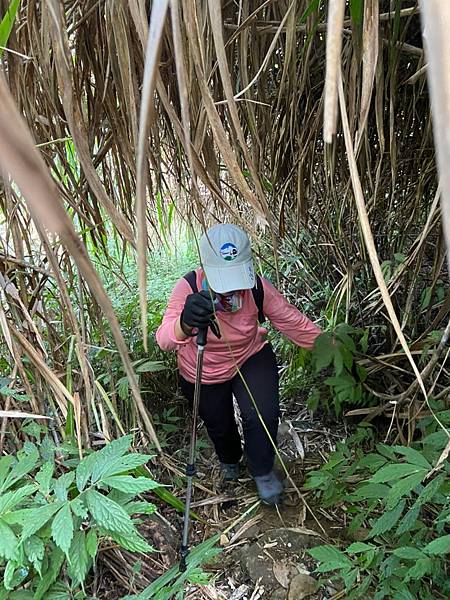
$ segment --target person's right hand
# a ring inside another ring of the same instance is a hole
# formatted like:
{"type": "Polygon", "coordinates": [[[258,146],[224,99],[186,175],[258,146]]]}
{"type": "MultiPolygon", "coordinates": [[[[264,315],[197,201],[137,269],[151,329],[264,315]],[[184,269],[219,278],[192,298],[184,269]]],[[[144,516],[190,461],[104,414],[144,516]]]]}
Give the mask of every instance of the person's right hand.
{"type": "Polygon", "coordinates": [[[189,327],[202,328],[209,326],[214,315],[214,310],[210,292],[203,290],[201,292],[188,295],[186,299],[183,311],[181,315],[181,322],[189,327]]]}

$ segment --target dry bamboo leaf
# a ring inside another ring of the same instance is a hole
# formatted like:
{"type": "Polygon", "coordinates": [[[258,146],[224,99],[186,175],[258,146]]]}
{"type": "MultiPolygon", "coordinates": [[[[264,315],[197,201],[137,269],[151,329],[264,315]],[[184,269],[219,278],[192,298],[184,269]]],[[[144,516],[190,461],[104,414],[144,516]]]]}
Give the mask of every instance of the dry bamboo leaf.
{"type": "Polygon", "coordinates": [[[172,30],[174,45],[174,52],[181,111],[181,119],[184,137],[184,147],[191,176],[192,184],[192,194],[196,207],[197,215],[199,215],[204,229],[206,229],[206,225],[203,218],[203,213],[199,197],[200,197],[197,181],[197,174],[194,165],[193,154],[191,144],[191,129],[189,109],[189,96],[186,72],[185,56],[186,50],[184,46],[181,30],[180,17],[180,6],[178,0],[171,0],[171,12],[172,30]]]}
{"type": "Polygon", "coordinates": [[[345,10],[345,0],[329,0],[327,32],[326,61],[326,70],[324,94],[325,98],[324,103],[324,140],[327,144],[332,142],[332,137],[336,131],[336,127],[338,103],[338,79],[341,67],[342,30],[345,10]]]}
{"type": "Polygon", "coordinates": [[[51,33],[53,41],[54,53],[60,90],[62,91],[62,101],[69,128],[82,168],[92,190],[99,202],[104,208],[117,228],[128,242],[134,246],[134,237],[130,226],[123,215],[119,212],[114,204],[108,197],[93,164],[90,154],[87,130],[81,111],[73,90],[71,71],[71,54],[69,48],[67,29],[64,22],[63,5],[57,0],[47,0],[47,4],[51,17],[51,33]]]}
{"type": "Polygon", "coordinates": [[[384,279],[375,245],[373,236],[365,204],[362,188],[352,144],[346,109],[342,78],[339,73],[338,85],[339,99],[346,148],[350,171],[353,190],[361,227],[365,243],[376,280],[382,297],[393,326],[403,349],[411,365],[425,399],[428,404],[428,397],[423,380],[408,346],[393,305],[384,279]]]}
{"type": "Polygon", "coordinates": [[[288,420],[285,422],[288,424],[289,428],[289,433],[291,436],[293,440],[297,450],[298,454],[303,461],[305,457],[305,452],[303,444],[297,432],[293,426],[292,421],[288,420]]]}
{"type": "Polygon", "coordinates": [[[442,189],[441,201],[443,228],[446,241],[448,266],[450,271],[450,147],[450,40],[449,36],[450,16],[450,3],[439,0],[421,0],[420,5],[424,28],[424,38],[428,62],[428,78],[431,98],[433,126],[440,178],[442,189]]]}
{"type": "MultiPolygon", "coordinates": [[[[260,211],[270,223],[270,213],[262,187],[257,169],[251,157],[247,147],[247,142],[240,122],[235,99],[233,95],[233,91],[230,73],[226,56],[222,26],[223,21],[221,11],[221,0],[208,0],[209,13],[219,68],[226,97],[233,125],[243,154],[257,191],[260,204],[260,211]]],[[[273,236],[274,246],[276,249],[277,243],[276,238],[273,236]]],[[[293,3],[288,9],[288,14],[290,14],[293,3]]],[[[271,230],[273,234],[273,228],[271,230]]]]}
{"type": "Polygon", "coordinates": [[[148,26],[146,10],[145,1],[141,0],[128,0],[128,4],[130,12],[132,16],[133,22],[138,33],[139,38],[143,48],[145,48],[145,44],[147,39],[148,30],[148,26]]]}
{"type": "MultiPolygon", "coordinates": [[[[90,260],[85,247],[77,235],[69,218],[58,196],[57,190],[32,139],[30,134],[19,114],[3,78],[0,74],[0,168],[6,176],[11,176],[22,192],[34,221],[39,225],[59,234],[65,245],[73,257],[108,320],[127,374],[135,401],[147,430],[157,449],[161,451],[160,446],[149,415],[141,397],[137,380],[128,355],[128,351],[110,300],[90,260]]],[[[71,396],[66,396],[67,390],[47,367],[47,378],[52,388],[57,391],[64,415],[65,396],[72,402],[71,396]]],[[[27,355],[34,355],[38,364],[46,366],[29,343],[19,332],[13,331],[23,347],[27,347],[27,355]]]]}
{"type": "Polygon", "coordinates": [[[13,343],[7,320],[2,303],[2,299],[0,296],[0,326],[11,357],[14,357],[13,343]]]}
{"type": "Polygon", "coordinates": [[[31,413],[27,412],[8,410],[0,410],[0,418],[12,418],[29,419],[27,418],[39,419],[52,420],[52,417],[31,413]]]}
{"type": "Polygon", "coordinates": [[[73,392],[73,407],[76,435],[77,439],[77,443],[80,460],[82,460],[83,456],[82,445],[81,422],[81,404],[80,397],[78,392],[73,392]]]}
{"type": "Polygon", "coordinates": [[[25,318],[23,325],[28,327],[35,335],[37,341],[43,354],[47,355],[46,349],[39,332],[24,303],[23,303],[16,286],[10,281],[4,278],[0,272],[0,286],[6,294],[10,295],[20,307],[22,311],[25,318]]]}
{"type": "Polygon", "coordinates": [[[289,587],[291,576],[291,568],[288,562],[282,561],[275,561],[273,564],[273,573],[276,579],[281,586],[286,589],[289,587]]]}
{"type": "Polygon", "coordinates": [[[67,404],[68,400],[73,406],[74,401],[72,396],[66,387],[52,371],[40,355],[33,347],[29,341],[18,331],[12,328],[10,331],[19,343],[30,361],[37,367],[40,373],[54,393],[55,397],[64,419],[67,417],[67,404]]]}
{"type": "Polygon", "coordinates": [[[233,97],[236,99],[240,98],[244,94],[257,82],[261,74],[264,72],[268,65],[271,57],[276,47],[276,43],[283,30],[283,28],[289,16],[291,11],[295,4],[295,1],[292,1],[289,5],[286,12],[283,17],[282,21],[277,28],[275,35],[263,60],[257,72],[251,81],[237,94],[233,97]]]}
{"type": "Polygon", "coordinates": [[[147,171],[146,150],[148,143],[148,133],[153,123],[155,115],[154,97],[163,29],[165,23],[168,6],[168,0],[158,0],[153,2],[147,42],[142,90],[140,111],[138,144],[136,153],[137,173],[136,206],[137,234],[138,264],[138,280],[141,315],[141,325],[143,336],[144,348],[147,352],[147,212],[146,192],[147,186],[147,171]]]}
{"type": "Polygon", "coordinates": [[[438,470],[439,470],[442,466],[448,459],[450,452],[450,441],[449,439],[445,448],[441,454],[436,464],[431,471],[427,474],[426,479],[427,479],[438,470]]]}
{"type": "Polygon", "coordinates": [[[258,523],[262,520],[262,515],[260,514],[251,518],[242,525],[233,535],[230,540],[230,545],[234,544],[238,540],[243,537],[244,533],[249,529],[258,523]]]}
{"type": "Polygon", "coordinates": [[[266,216],[261,210],[258,202],[248,184],[237,161],[236,157],[214,103],[203,69],[203,59],[200,42],[200,35],[198,28],[194,5],[189,3],[185,5],[187,21],[187,30],[189,41],[198,78],[198,82],[201,92],[203,101],[214,136],[215,141],[221,153],[230,175],[239,191],[242,196],[255,211],[262,224],[267,224],[266,216]]]}
{"type": "Polygon", "coordinates": [[[359,128],[357,133],[355,146],[357,155],[366,125],[371,100],[377,66],[378,52],[379,9],[379,0],[366,0],[364,7],[363,48],[362,60],[363,64],[360,107],[359,128]]]}

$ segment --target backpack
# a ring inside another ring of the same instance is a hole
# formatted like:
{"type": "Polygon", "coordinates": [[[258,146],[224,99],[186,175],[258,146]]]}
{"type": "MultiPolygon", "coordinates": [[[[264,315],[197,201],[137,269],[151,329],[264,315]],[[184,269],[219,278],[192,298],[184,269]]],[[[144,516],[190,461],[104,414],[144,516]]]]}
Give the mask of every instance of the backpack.
{"type": "MultiPolygon", "coordinates": [[[[258,274],[256,277],[256,284],[252,291],[253,298],[258,311],[258,321],[261,325],[266,319],[263,309],[264,295],[264,290],[263,285],[261,279],[258,274]]],[[[198,292],[197,279],[197,275],[195,270],[188,273],[183,277],[189,284],[193,292],[196,293],[198,292]]]]}

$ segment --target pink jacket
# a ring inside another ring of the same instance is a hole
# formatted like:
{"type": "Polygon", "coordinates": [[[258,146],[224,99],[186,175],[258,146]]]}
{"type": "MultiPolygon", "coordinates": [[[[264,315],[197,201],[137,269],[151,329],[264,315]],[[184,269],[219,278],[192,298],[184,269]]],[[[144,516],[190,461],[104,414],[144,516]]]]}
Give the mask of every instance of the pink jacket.
{"type": "MultiPolygon", "coordinates": [[[[267,342],[266,338],[267,330],[259,325],[257,318],[257,309],[250,289],[244,292],[242,307],[236,312],[216,312],[222,336],[219,340],[209,331],[204,357],[202,383],[208,384],[225,382],[233,378],[237,369],[250,357],[259,351],[267,342]]],[[[179,342],[175,336],[174,326],[183,309],[186,297],[193,292],[189,284],[183,277],[178,281],[173,290],[162,323],[156,332],[156,339],[162,350],[177,350],[179,372],[189,382],[195,382],[197,345],[195,336],[179,342]]],[[[264,300],[263,309],[265,315],[277,329],[298,345],[310,349],[321,330],[296,308],[290,304],[267,279],[261,278],[264,290],[264,300]]],[[[198,289],[202,289],[202,269],[196,269],[198,289]]]]}

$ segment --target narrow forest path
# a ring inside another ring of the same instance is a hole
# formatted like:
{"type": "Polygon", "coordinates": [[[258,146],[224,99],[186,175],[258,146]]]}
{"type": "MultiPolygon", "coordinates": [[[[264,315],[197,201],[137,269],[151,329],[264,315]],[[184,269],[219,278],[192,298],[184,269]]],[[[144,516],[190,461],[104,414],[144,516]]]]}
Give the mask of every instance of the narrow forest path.
{"type": "MultiPolygon", "coordinates": [[[[253,482],[244,466],[239,482],[225,485],[220,479],[218,465],[204,428],[200,425],[197,471],[194,488],[193,509],[200,519],[191,522],[190,544],[192,548],[236,522],[247,510],[249,514],[227,533],[221,535],[219,545],[221,552],[214,561],[202,567],[213,576],[208,586],[188,585],[185,599],[236,600],[256,600],[260,598],[272,598],[280,600],[299,600],[303,598],[321,600],[341,597],[338,589],[330,583],[325,589],[318,591],[317,576],[314,572],[315,562],[307,553],[308,548],[328,542],[343,535],[342,525],[329,514],[315,507],[312,495],[306,493],[305,498],[314,514],[306,510],[304,502],[287,478],[283,505],[277,509],[259,504],[253,482]]],[[[137,555],[113,548],[105,549],[102,555],[102,598],[110,600],[141,591],[155,579],[177,563],[182,525],[182,514],[157,500],[160,514],[142,518],[141,531],[158,552],[154,559],[143,564],[137,555]]],[[[307,473],[319,467],[325,460],[325,453],[332,451],[338,441],[345,439],[347,433],[343,425],[339,427],[311,414],[306,408],[304,401],[284,403],[278,438],[279,453],[296,487],[301,489],[307,473]]],[[[158,480],[176,487],[171,489],[183,501],[185,492],[183,474],[188,444],[188,427],[179,427],[175,435],[170,438],[166,450],[167,456],[158,480]]],[[[277,470],[282,477],[283,470],[277,458],[277,470]]]]}

